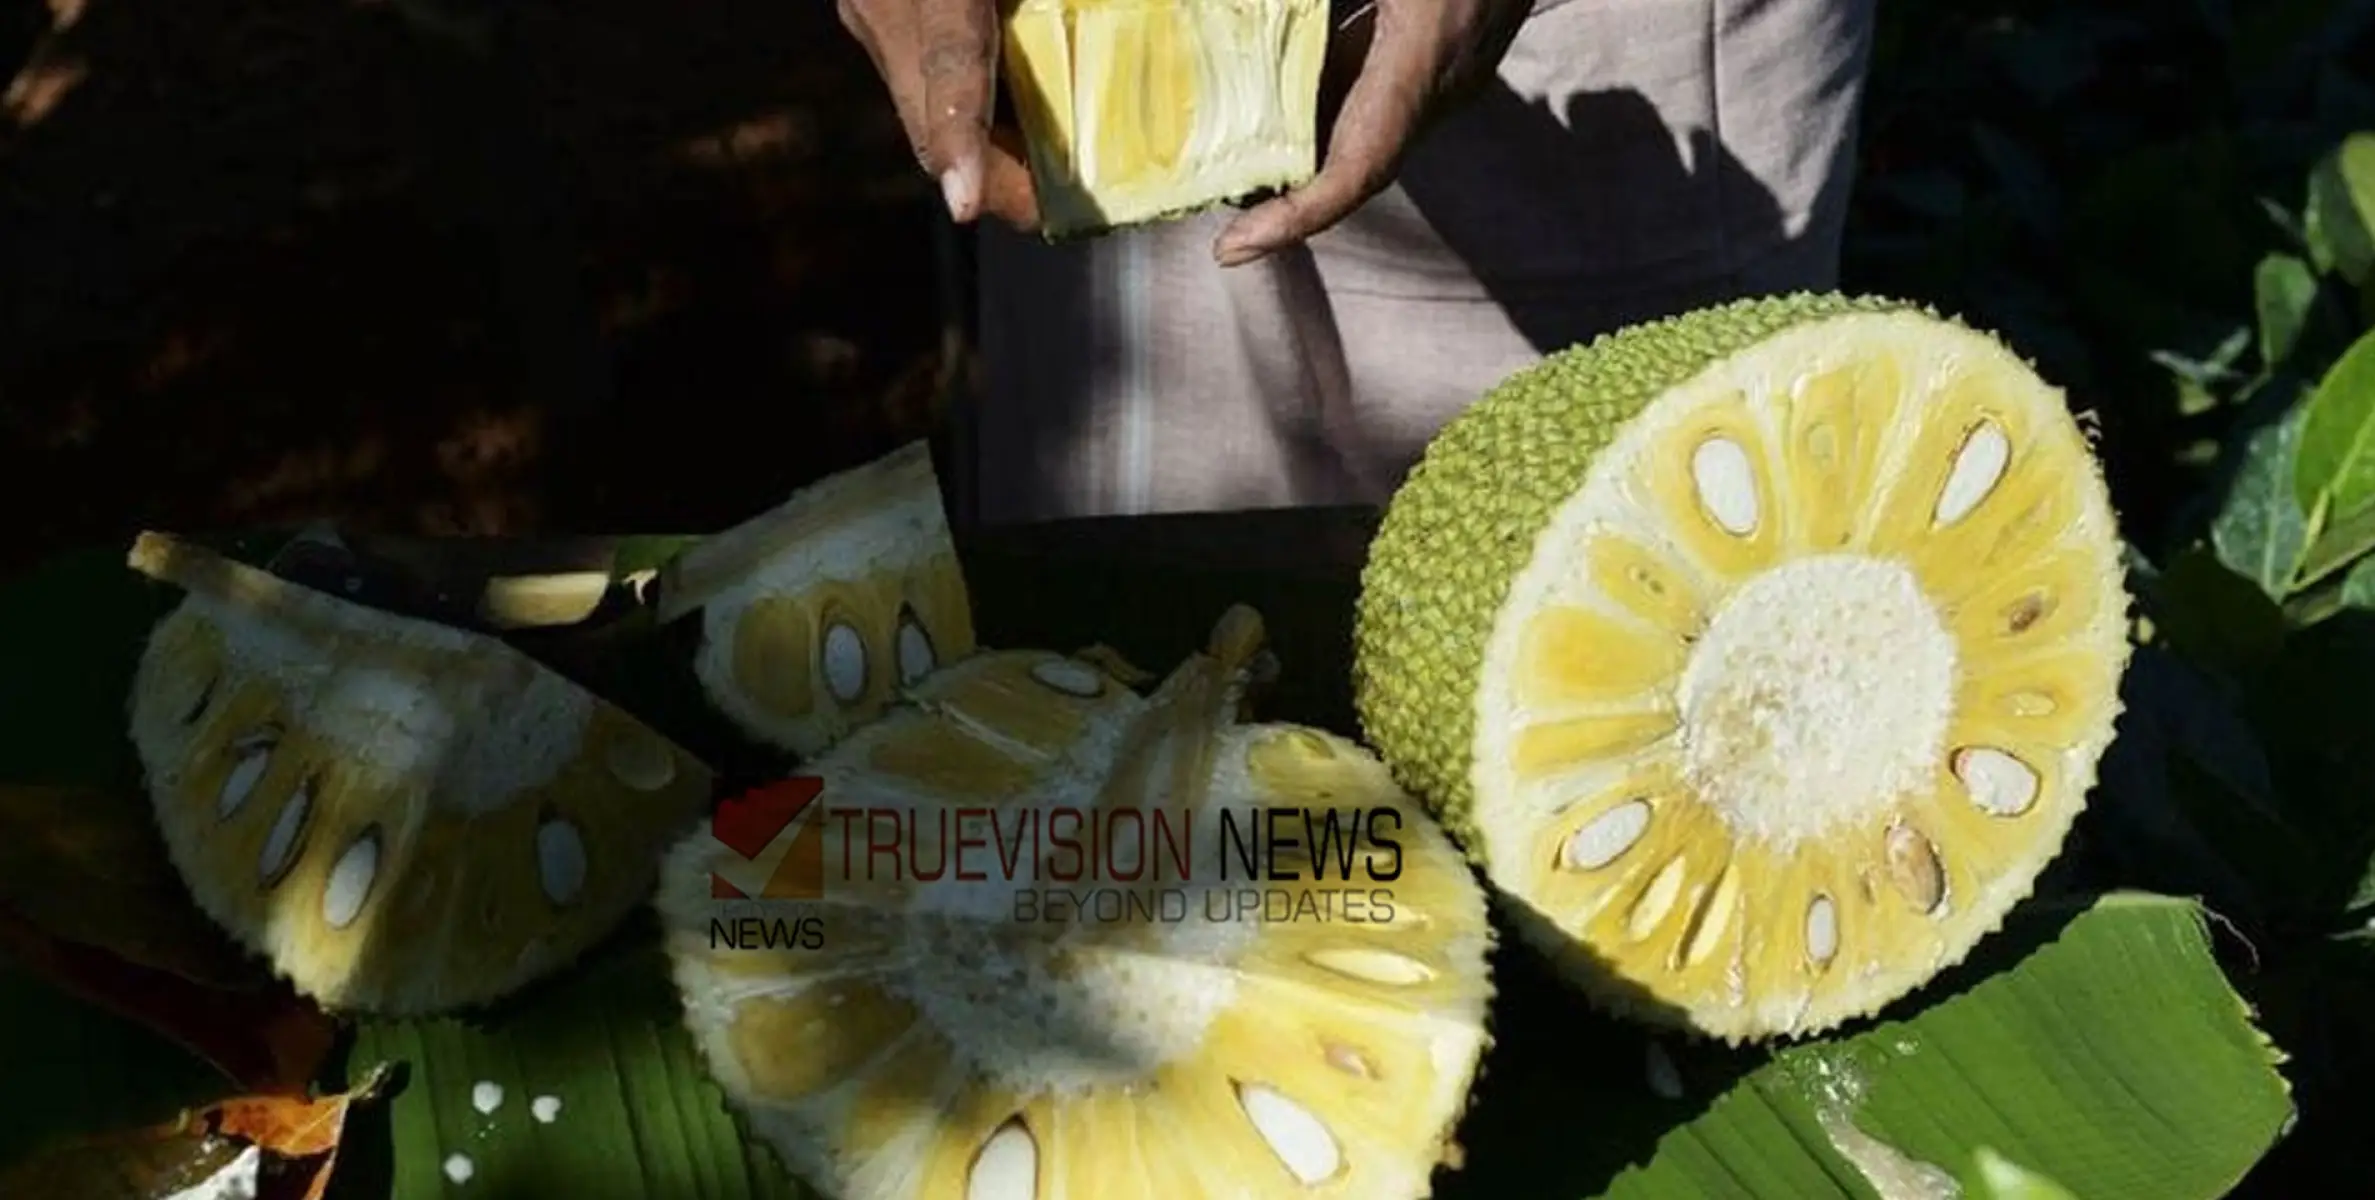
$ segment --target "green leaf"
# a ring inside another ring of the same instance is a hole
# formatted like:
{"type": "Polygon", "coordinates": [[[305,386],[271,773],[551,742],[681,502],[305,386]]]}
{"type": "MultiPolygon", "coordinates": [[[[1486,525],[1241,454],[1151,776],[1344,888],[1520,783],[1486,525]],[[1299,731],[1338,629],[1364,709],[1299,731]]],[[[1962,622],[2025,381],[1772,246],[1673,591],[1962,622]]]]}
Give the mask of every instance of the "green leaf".
{"type": "Polygon", "coordinates": [[[2313,168],[2309,180],[2304,229],[2314,262],[2320,272],[2335,271],[2354,284],[2363,283],[2375,269],[2375,212],[2375,133],[2359,133],[2347,137],[2313,168]]]}
{"type": "Polygon", "coordinates": [[[2181,553],[2161,575],[2151,599],[2151,615],[2171,646],[2191,659],[2244,675],[2273,659],[2282,647],[2287,628],[2283,611],[2255,584],[2224,565],[2213,552],[2198,546],[2181,553]]]}
{"type": "Polygon", "coordinates": [[[2294,492],[2295,464],[2304,418],[2303,410],[2297,406],[2279,420],[2255,432],[2246,443],[2240,466],[2211,528],[2211,540],[2219,561],[2236,573],[2254,582],[2273,600],[2281,601],[2289,594],[2306,541],[2306,519],[2294,492]]]}
{"type": "Polygon", "coordinates": [[[2270,255],[2261,261],[2255,273],[2255,300],[2262,365],[2271,369],[2287,360],[2297,345],[2317,295],[2317,280],[2306,262],[2292,255],[2270,255]]]}
{"type": "Polygon", "coordinates": [[[2342,606],[2375,611],[2375,558],[2360,559],[2344,579],[2339,598],[2342,606]]]}
{"type": "Polygon", "coordinates": [[[2295,497],[2304,512],[2325,514],[2324,526],[2334,526],[2375,507],[2375,330],[2359,338],[2321,380],[2308,399],[2296,462],[2295,497]]]}
{"type": "Polygon", "coordinates": [[[1977,1164],[1985,1195],[1996,1200],[2079,1200],[2076,1196],[2053,1180],[2019,1165],[1989,1147],[1980,1147],[1977,1164]]]}
{"type": "MultiPolygon", "coordinates": [[[[639,922],[627,938],[584,967],[476,1018],[365,1022],[349,1059],[349,1077],[359,1080],[383,1063],[402,1063],[403,1089],[377,1117],[386,1157],[366,1194],[404,1200],[432,1197],[637,1195],[686,1200],[794,1200],[808,1195],[754,1139],[746,1142],[684,1029],[672,983],[649,926],[639,922]],[[474,1101],[483,1082],[502,1089],[493,1112],[481,1112],[474,1101]],[[466,1186],[450,1182],[446,1164],[459,1154],[470,1166],[466,1186]],[[558,1104],[548,1124],[538,1114],[543,1098],[558,1104]]],[[[346,1179],[360,1188],[366,1169],[350,1163],[346,1179]]]]}
{"type": "MultiPolygon", "coordinates": [[[[1982,1150],[2049,1178],[2068,1192],[2102,1200],[2187,1200],[2223,1196],[2273,1144],[2292,1110],[2287,1085],[2274,1066],[2280,1060],[2213,959],[2203,912],[2191,902],[2141,893],[2118,893],[2094,901],[2026,958],[1914,1014],[1895,1016],[1859,1034],[1783,1050],[1659,1140],[1648,1162],[1620,1174],[1604,1195],[1616,1200],[1712,1195],[1792,1197],[1989,1194],[1982,1150]]],[[[2016,923],[2051,920],[2052,914],[2033,908],[2016,923]]]]}

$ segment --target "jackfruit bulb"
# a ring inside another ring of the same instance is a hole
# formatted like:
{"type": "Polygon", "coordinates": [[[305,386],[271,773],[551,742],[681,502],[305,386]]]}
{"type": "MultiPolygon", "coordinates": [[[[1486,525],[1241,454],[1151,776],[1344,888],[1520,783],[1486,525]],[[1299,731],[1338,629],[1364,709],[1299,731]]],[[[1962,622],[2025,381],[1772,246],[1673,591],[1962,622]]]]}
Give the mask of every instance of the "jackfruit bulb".
{"type": "Polygon", "coordinates": [[[1005,0],[1002,69],[1026,145],[1044,236],[1058,240],[1177,216],[1264,190],[1299,185],[1316,172],[1318,87],[1328,34],[1327,0],[1005,0]]]}
{"type": "Polygon", "coordinates": [[[1366,568],[1357,613],[1356,696],[1365,732],[1406,786],[1424,797],[1522,915],[1522,928],[1611,1008],[1735,1041],[1819,1031],[1878,1009],[1960,960],[2029,892],[2081,809],[2113,730],[2129,648],[2117,522],[2090,445],[2059,393],[1993,337],[1913,308],[1875,299],[1797,296],[1734,303],[1622,331],[1519,372],[1442,430],[1389,506],[1366,568]]]}
{"type": "Polygon", "coordinates": [[[794,756],[813,756],[886,709],[902,688],[975,650],[970,601],[927,443],[918,441],[877,460],[826,478],[796,492],[776,508],[693,545],[663,567],[658,586],[658,616],[668,622],[699,611],[702,635],[693,670],[710,702],[748,737],[794,756]]]}
{"type": "Polygon", "coordinates": [[[1451,843],[1366,750],[1319,730],[1243,721],[1243,697],[1259,657],[1260,619],[1241,607],[1220,622],[1208,647],[1143,696],[1081,658],[1036,651],[986,651],[919,684],[906,702],[808,766],[822,790],[764,845],[694,835],[671,851],[660,891],[667,945],[691,1030],[712,1072],[753,1131],[809,1182],[841,1200],[1186,1200],[1253,1197],[1389,1200],[1425,1196],[1464,1108],[1486,1037],[1488,929],[1483,891],[1451,843]],[[1303,850],[1267,857],[1258,878],[1215,861],[1230,820],[1243,838],[1258,819],[1304,843],[1305,818],[1322,827],[1341,832],[1324,854],[1303,850]]]}
{"type": "Polygon", "coordinates": [[[187,593],[149,636],[128,702],[130,732],[174,866],[208,916],[327,1008],[398,1013],[437,1012],[497,999],[573,960],[651,896],[662,846],[695,821],[710,799],[710,770],[652,729],[495,638],[363,607],[159,533],[138,538],[130,565],[187,593]]]}

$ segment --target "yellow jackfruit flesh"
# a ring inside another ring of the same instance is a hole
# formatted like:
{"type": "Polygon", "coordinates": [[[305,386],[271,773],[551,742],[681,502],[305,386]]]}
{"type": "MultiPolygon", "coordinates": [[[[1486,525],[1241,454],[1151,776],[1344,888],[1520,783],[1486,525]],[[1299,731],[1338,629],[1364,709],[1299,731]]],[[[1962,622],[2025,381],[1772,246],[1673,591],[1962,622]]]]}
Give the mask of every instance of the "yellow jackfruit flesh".
{"type": "Polygon", "coordinates": [[[800,757],[817,754],[894,703],[900,689],[975,651],[969,597],[926,442],[916,442],[885,457],[805,487],[775,509],[691,546],[663,569],[658,588],[660,619],[670,622],[698,609],[703,633],[694,671],[710,701],[746,735],[800,757]]]}
{"type": "Polygon", "coordinates": [[[844,1200],[983,1200],[1424,1196],[1465,1104],[1485,1042],[1489,937],[1482,891],[1452,845],[1366,750],[1327,733],[1240,719],[1261,636],[1258,616],[1232,609],[1208,647],[1143,696],[1077,656],[993,650],[934,674],[903,703],[808,766],[824,787],[816,802],[753,858],[697,835],[669,854],[659,904],[689,1025],[715,1077],[757,1133],[809,1182],[844,1200]],[[1221,812],[1282,807],[1359,832],[1353,882],[1307,870],[1288,880],[1222,877],[1212,859],[1221,812]],[[807,944],[720,944],[720,923],[797,929],[812,918],[819,936],[807,944]],[[1148,836],[1117,835],[1132,810],[1148,836]],[[1363,879],[1359,858],[1399,875],[1363,879]]]}
{"type": "Polygon", "coordinates": [[[1268,189],[1298,186],[1316,172],[1318,86],[1328,33],[1325,0],[1005,0],[1002,69],[1025,138],[1044,236],[1056,239],[1166,219],[1268,189]]]}
{"type": "Polygon", "coordinates": [[[1964,957],[2032,887],[2081,809],[2113,730],[2129,643],[2115,516],[2090,447],[2059,393],[1992,337],[1910,307],[1874,299],[1798,296],[1726,305],[1621,332],[1518,373],[1443,430],[1389,507],[1366,568],[1356,624],[1356,697],[1365,731],[1402,783],[1432,806],[1498,889],[1520,901],[1523,929],[1609,1007],[1734,1041],[1818,1031],[1885,1005],[1964,957]]]}
{"type": "Polygon", "coordinates": [[[654,849],[692,825],[711,797],[709,769],[639,721],[494,638],[365,608],[162,535],[146,533],[134,544],[131,566],[188,593],[150,635],[128,700],[130,732],[173,863],[205,913],[328,1009],[430,1013],[495,1000],[573,960],[649,897],[659,863],[654,849]]]}

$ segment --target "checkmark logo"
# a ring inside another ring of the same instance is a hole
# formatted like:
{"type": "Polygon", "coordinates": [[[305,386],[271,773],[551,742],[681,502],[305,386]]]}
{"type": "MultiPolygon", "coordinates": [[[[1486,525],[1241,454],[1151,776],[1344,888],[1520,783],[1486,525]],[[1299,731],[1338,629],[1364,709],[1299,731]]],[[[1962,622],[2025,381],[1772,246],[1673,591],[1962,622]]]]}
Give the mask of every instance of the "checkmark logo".
{"type": "MultiPolygon", "coordinates": [[[[812,777],[791,777],[724,800],[711,817],[712,836],[744,861],[756,860],[795,822],[812,810],[823,789],[823,780],[812,777]]],[[[813,817],[802,823],[761,892],[762,899],[817,899],[822,895],[823,822],[813,817]]],[[[748,892],[712,872],[713,899],[750,899],[748,892]]]]}

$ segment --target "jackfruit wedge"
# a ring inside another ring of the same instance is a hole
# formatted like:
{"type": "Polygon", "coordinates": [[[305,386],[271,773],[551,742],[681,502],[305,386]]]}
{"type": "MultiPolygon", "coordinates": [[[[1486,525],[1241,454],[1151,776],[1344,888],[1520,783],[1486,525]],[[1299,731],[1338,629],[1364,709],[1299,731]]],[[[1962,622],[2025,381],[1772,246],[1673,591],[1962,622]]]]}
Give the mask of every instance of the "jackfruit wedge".
{"type": "Polygon", "coordinates": [[[927,443],[915,441],[891,454],[803,487],[775,508],[694,544],[663,567],[658,586],[660,620],[672,621],[698,610],[702,640],[694,661],[695,674],[711,703],[749,738],[797,756],[813,756],[887,709],[901,689],[975,649],[970,600],[927,443]]]}
{"type": "Polygon", "coordinates": [[[791,1169],[842,1200],[1188,1200],[1255,1197],[1402,1200],[1425,1195],[1465,1105],[1485,1040],[1489,936],[1482,891],[1449,841],[1357,744],[1310,729],[1238,720],[1258,648],[1259,618],[1232,609],[1210,644],[1144,697],[1075,657],[995,650],[943,671],[811,765],[818,799],[753,857],[698,835],[671,852],[659,902],[689,1026],[723,1090],[791,1169]],[[1327,869],[1221,874],[1222,812],[1249,823],[1258,807],[1280,809],[1279,828],[1338,819],[1327,869]],[[763,945],[718,940],[737,925],[810,930],[763,945]]]}
{"type": "Polygon", "coordinates": [[[1025,138],[1044,236],[1057,240],[1174,217],[1264,190],[1296,186],[1316,170],[1318,85],[1328,36],[1326,0],[1005,0],[1002,62],[1004,75],[1025,138]]]}
{"type": "Polygon", "coordinates": [[[693,823],[710,798],[710,770],[640,721],[494,638],[379,611],[319,592],[162,534],[138,538],[130,565],[188,593],[149,637],[129,700],[130,732],[172,860],[200,908],[326,1008],[399,1013],[437,1012],[497,999],[569,963],[650,897],[662,843],[693,823]]]}
{"type": "Polygon", "coordinates": [[[1366,732],[1406,786],[1425,796],[1526,918],[1525,929],[1610,1006],[1731,1040],[1816,1032],[1888,1004],[1962,958],[2031,888],[2079,813],[2113,732],[2129,644],[2117,522],[2088,440],[2058,392],[1995,338],[1906,305],[1864,298],[1800,296],[1730,304],[1628,330],[1519,373],[1444,429],[1392,503],[1373,546],[1358,613],[1356,694],[1366,732]]]}

